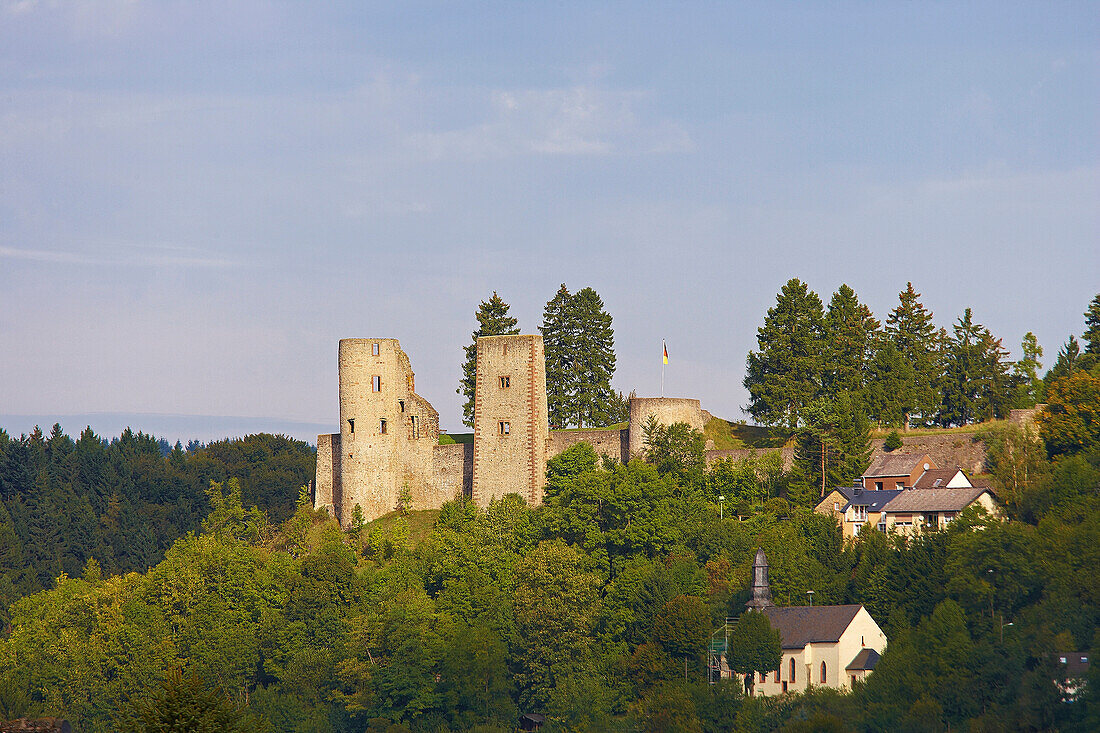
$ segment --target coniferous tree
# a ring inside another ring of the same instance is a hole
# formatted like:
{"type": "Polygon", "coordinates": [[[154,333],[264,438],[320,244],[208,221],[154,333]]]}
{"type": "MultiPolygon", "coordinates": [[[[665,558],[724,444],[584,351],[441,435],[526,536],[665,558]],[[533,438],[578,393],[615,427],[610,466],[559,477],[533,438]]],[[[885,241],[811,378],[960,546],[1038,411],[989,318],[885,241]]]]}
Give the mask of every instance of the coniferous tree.
{"type": "Polygon", "coordinates": [[[601,298],[592,288],[584,288],[572,296],[569,301],[570,320],[575,334],[576,350],[573,357],[572,382],[572,422],[578,426],[598,426],[610,424],[612,415],[616,411],[615,396],[610,383],[616,367],[612,318],[605,310],[601,298]]]}
{"type": "Polygon", "coordinates": [[[988,329],[973,320],[971,308],[967,308],[954,326],[954,338],[949,340],[944,356],[944,371],[940,386],[942,404],[938,420],[942,426],[963,425],[1004,416],[1010,403],[1008,367],[1004,360],[1006,353],[999,339],[994,338],[988,329]]]}
{"type": "Polygon", "coordinates": [[[1039,374],[1042,364],[1038,359],[1043,356],[1043,350],[1033,332],[1028,332],[1024,335],[1021,345],[1023,357],[1012,366],[1013,376],[1016,383],[1014,404],[1014,408],[1030,408],[1043,401],[1044,392],[1044,384],[1039,374]]]}
{"type": "Polygon", "coordinates": [[[1059,379],[1070,375],[1077,371],[1080,352],[1079,344],[1074,336],[1070,335],[1067,341],[1057,355],[1056,362],[1043,378],[1045,389],[1049,390],[1053,382],[1059,379]]]}
{"type": "Polygon", "coordinates": [[[570,401],[569,378],[574,368],[575,334],[570,316],[569,304],[572,296],[563,282],[555,295],[544,307],[543,324],[540,328],[543,337],[544,351],[546,363],[546,385],[549,421],[551,427],[560,428],[568,424],[570,401]]]}
{"type": "Polygon", "coordinates": [[[457,393],[463,395],[466,399],[463,405],[463,423],[472,428],[474,423],[474,398],[476,386],[476,343],[478,338],[484,336],[511,335],[518,334],[517,319],[508,315],[509,305],[494,291],[490,299],[481,303],[475,315],[479,325],[477,330],[472,333],[472,342],[465,350],[466,359],[463,365],[463,373],[457,393]]]}
{"type": "Polygon", "coordinates": [[[863,408],[847,394],[842,394],[833,401],[818,399],[804,410],[804,423],[797,436],[793,468],[793,479],[789,497],[792,502],[811,507],[834,486],[850,486],[854,479],[862,474],[870,463],[870,425],[863,408]]]}
{"type": "Polygon", "coordinates": [[[622,410],[621,398],[612,391],[610,383],[616,367],[612,318],[605,310],[599,296],[592,288],[585,288],[572,295],[564,283],[544,309],[544,321],[540,329],[543,335],[546,366],[548,408],[550,424],[555,427],[608,425],[620,419],[622,410]]]}
{"type": "Polygon", "coordinates": [[[820,394],[823,372],[823,309],[819,297],[798,279],[791,279],[777,295],[777,303],[768,312],[757,336],[758,350],[749,352],[744,383],[750,394],[749,414],[765,424],[793,429],[799,425],[802,409],[820,394]]]}
{"type": "Polygon", "coordinates": [[[1100,355],[1100,293],[1093,298],[1085,314],[1086,324],[1086,330],[1083,336],[1085,343],[1085,353],[1100,355]]]}
{"type": "Polygon", "coordinates": [[[844,283],[832,297],[824,318],[824,354],[823,393],[831,399],[842,393],[846,393],[862,403],[870,372],[869,367],[877,341],[880,324],[866,305],[860,303],[854,291],[844,283]]]}
{"type": "Polygon", "coordinates": [[[936,333],[931,312],[925,309],[910,281],[906,289],[899,294],[899,305],[891,311],[887,320],[886,332],[903,359],[909,363],[912,369],[911,377],[897,397],[904,416],[904,425],[907,430],[914,415],[919,415],[924,422],[935,416],[939,400],[935,390],[935,382],[938,371],[938,356],[936,346],[936,333]]]}

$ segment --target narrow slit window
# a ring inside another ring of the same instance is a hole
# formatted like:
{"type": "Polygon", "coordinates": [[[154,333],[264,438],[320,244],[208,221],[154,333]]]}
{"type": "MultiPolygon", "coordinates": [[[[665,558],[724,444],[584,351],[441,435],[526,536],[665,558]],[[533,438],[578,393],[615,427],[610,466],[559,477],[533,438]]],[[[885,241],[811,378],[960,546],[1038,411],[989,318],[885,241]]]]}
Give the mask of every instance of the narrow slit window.
{"type": "Polygon", "coordinates": [[[500,435],[510,435],[510,422],[506,421],[499,421],[499,431],[500,435]]]}
{"type": "Polygon", "coordinates": [[[372,391],[378,393],[376,392],[381,392],[381,376],[377,375],[372,376],[372,391]]]}
{"type": "Polygon", "coordinates": [[[373,343],[372,346],[372,355],[374,356],[378,356],[380,352],[378,343],[373,343]]]}
{"type": "Polygon", "coordinates": [[[380,421],[380,434],[387,434],[388,430],[387,429],[387,420],[383,417],[380,421]]]}
{"type": "Polygon", "coordinates": [[[820,668],[820,682],[824,685],[827,681],[827,671],[826,662],[822,661],[820,668]]]}
{"type": "Polygon", "coordinates": [[[417,439],[420,437],[419,430],[419,424],[418,417],[414,415],[415,416],[411,416],[411,425],[412,435],[413,439],[417,439]]]}
{"type": "Polygon", "coordinates": [[[354,434],[355,430],[355,428],[354,419],[348,419],[347,421],[349,424],[349,432],[353,434],[354,434]]]}
{"type": "Polygon", "coordinates": [[[510,388],[510,376],[500,376],[500,388],[510,388]]]}
{"type": "Polygon", "coordinates": [[[399,404],[400,410],[403,414],[405,411],[405,404],[404,400],[399,400],[399,404]]]}

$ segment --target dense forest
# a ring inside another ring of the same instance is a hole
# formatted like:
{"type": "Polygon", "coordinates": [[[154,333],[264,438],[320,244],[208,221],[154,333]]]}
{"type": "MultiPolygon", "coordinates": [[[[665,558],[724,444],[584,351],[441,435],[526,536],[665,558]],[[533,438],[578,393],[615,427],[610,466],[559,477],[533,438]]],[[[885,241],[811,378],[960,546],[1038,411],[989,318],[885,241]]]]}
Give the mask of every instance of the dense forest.
{"type": "Polygon", "coordinates": [[[393,733],[514,730],[520,712],[547,715],[544,731],[979,731],[1100,730],[1100,672],[1094,664],[1082,695],[1071,703],[1059,692],[1057,653],[1100,646],[1100,303],[1086,314],[1085,351],[1072,338],[1043,383],[1046,406],[1031,425],[992,421],[977,430],[1004,517],[968,510],[945,528],[908,537],[869,531],[846,543],[834,519],[813,512],[817,479],[848,482],[866,467],[872,439],[868,424],[835,419],[826,433],[802,419],[795,428],[795,464],[786,472],[777,453],[705,464],[703,435],[685,425],[648,425],[645,459],[619,465],[579,443],[548,462],[545,504],[531,508],[514,494],[483,509],[460,497],[437,510],[395,514],[344,530],[313,506],[307,485],[314,459],[310,446],[270,435],[174,449],[138,432],[106,443],[88,430],[75,442],[56,427],[50,435],[0,436],[0,574],[7,621],[0,643],[0,717],[67,716],[81,731],[168,730],[163,721],[182,710],[204,717],[211,729],[393,733]],[[873,674],[847,694],[820,688],[771,698],[747,697],[737,679],[709,684],[705,654],[714,629],[743,612],[756,548],[768,553],[773,597],[779,605],[801,604],[811,590],[817,604],[864,604],[890,640],[873,674]],[[833,473],[814,475],[821,443],[831,445],[833,473]]]}
{"type": "Polygon", "coordinates": [[[294,488],[312,480],[316,455],[311,445],[281,436],[257,435],[203,445],[193,441],[186,450],[178,442],[174,448],[151,436],[129,430],[109,442],[86,428],[75,441],[56,424],[47,436],[38,428],[16,439],[0,429],[0,620],[7,620],[7,606],[20,596],[50,587],[61,574],[79,576],[88,560],[93,557],[106,575],[145,570],[162,559],[175,540],[198,528],[211,507],[206,493],[211,481],[223,482],[232,477],[239,479],[245,501],[259,508],[274,522],[284,521],[294,511],[294,488]]]}

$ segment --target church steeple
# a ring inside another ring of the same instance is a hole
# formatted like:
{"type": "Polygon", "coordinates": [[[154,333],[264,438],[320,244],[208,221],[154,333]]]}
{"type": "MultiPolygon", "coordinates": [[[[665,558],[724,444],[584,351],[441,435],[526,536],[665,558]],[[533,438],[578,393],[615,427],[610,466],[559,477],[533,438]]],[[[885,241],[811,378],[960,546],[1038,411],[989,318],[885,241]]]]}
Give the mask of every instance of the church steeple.
{"type": "Polygon", "coordinates": [[[752,599],[746,604],[749,609],[762,610],[773,605],[768,576],[768,566],[765,554],[762,548],[759,548],[754,560],[752,574],[752,599]]]}

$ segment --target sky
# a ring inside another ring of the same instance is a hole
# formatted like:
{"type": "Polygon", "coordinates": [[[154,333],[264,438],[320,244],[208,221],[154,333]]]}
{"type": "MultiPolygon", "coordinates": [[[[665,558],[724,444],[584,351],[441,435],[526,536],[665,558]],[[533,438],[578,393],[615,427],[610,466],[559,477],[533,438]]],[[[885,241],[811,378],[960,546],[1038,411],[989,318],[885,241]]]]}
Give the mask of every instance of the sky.
{"type": "Polygon", "coordinates": [[[88,424],[109,434],[125,424],[175,440],[266,430],[311,440],[338,427],[337,342],[346,337],[397,337],[416,371],[416,390],[438,409],[443,429],[462,432],[458,379],[478,304],[498,291],[525,333],[537,333],[544,306],[560,286],[596,289],[615,321],[618,391],[660,395],[662,338],[669,347],[665,395],[698,398],[710,413],[733,420],[745,418],[744,361],[782,284],[799,277],[825,300],[844,282],[883,320],[910,280],[940,326],[950,327],[967,306],[1018,357],[1023,334],[1036,333],[1049,366],[1068,335],[1083,332],[1083,311],[1100,289],[1100,13],[1088,2],[435,3],[147,2],[140,0],[0,0],[0,426],[17,435],[58,419],[70,434],[88,424]]]}

